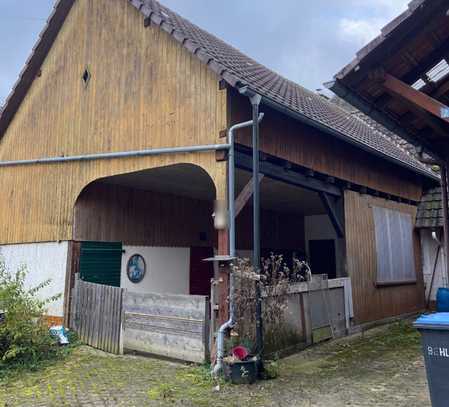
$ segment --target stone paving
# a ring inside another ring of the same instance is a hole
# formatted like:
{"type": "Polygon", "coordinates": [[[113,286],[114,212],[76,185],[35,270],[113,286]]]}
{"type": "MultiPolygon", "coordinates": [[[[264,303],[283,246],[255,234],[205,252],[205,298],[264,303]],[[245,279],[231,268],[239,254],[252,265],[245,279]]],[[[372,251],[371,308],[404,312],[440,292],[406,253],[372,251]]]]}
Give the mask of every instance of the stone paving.
{"type": "Polygon", "coordinates": [[[280,361],[280,377],[275,380],[261,382],[252,386],[235,386],[211,381],[206,368],[182,365],[159,360],[130,356],[114,356],[82,346],[77,348],[66,359],[34,372],[29,372],[11,377],[5,382],[0,382],[0,406],[214,406],[297,406],[312,407],[369,406],[390,406],[425,407],[430,406],[423,362],[420,352],[418,335],[407,325],[401,324],[373,331],[363,337],[355,337],[327,343],[280,361]]]}

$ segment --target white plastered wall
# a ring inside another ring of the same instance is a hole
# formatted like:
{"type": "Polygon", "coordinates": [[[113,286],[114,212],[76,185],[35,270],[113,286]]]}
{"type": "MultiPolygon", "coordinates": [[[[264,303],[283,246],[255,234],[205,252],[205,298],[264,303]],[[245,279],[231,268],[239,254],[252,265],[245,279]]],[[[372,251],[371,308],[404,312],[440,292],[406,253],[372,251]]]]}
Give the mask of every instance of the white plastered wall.
{"type": "Polygon", "coordinates": [[[125,252],[122,257],[121,278],[121,287],[122,287],[134,292],[141,293],[149,292],[154,293],[160,293],[181,294],[188,295],[190,291],[190,248],[176,248],[156,247],[134,246],[124,246],[125,252]],[[135,254],[139,254],[145,259],[146,265],[146,273],[144,279],[139,283],[135,284],[128,279],[126,271],[127,263],[130,257],[135,254]]]}
{"type": "MultiPolygon", "coordinates": [[[[420,232],[421,241],[422,259],[423,274],[426,290],[426,299],[428,298],[435,261],[438,244],[432,237],[432,233],[430,229],[421,229],[420,232]]],[[[447,278],[444,271],[445,257],[443,248],[440,252],[433,283],[432,292],[430,298],[431,302],[436,300],[436,294],[439,287],[447,287],[447,278]]]]}
{"type": "Polygon", "coordinates": [[[344,253],[345,247],[344,239],[339,239],[331,222],[327,215],[314,215],[312,216],[305,216],[305,232],[306,248],[308,255],[310,254],[309,245],[310,240],[335,240],[336,258],[336,271],[337,277],[345,277],[344,253]]]}
{"type": "Polygon", "coordinates": [[[68,242],[49,242],[47,243],[36,243],[24,244],[4,245],[0,246],[0,256],[5,262],[6,268],[10,273],[14,273],[20,268],[25,266],[28,272],[25,282],[27,288],[32,288],[47,280],[51,280],[50,284],[39,291],[39,298],[46,299],[61,294],[60,298],[56,301],[48,304],[47,315],[59,317],[63,317],[63,297],[65,286],[68,246],[68,242]]]}

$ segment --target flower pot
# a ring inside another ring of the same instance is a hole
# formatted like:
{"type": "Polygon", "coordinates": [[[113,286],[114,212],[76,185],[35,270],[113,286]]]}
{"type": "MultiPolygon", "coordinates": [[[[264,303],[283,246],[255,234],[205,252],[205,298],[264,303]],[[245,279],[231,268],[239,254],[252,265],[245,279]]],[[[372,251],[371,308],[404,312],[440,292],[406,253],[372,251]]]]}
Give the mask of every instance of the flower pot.
{"type": "Polygon", "coordinates": [[[225,379],[235,384],[252,384],[256,381],[257,377],[257,360],[252,359],[247,361],[235,361],[231,363],[225,363],[224,368],[225,379]]]}

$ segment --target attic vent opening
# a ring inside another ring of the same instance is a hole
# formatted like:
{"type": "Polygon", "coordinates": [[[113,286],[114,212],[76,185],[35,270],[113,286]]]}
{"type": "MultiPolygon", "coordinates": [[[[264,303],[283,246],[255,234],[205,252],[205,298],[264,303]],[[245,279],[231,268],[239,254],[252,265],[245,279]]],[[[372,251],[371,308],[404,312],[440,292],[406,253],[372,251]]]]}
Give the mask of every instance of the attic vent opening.
{"type": "Polygon", "coordinates": [[[83,73],[82,78],[83,81],[86,88],[91,78],[91,74],[88,68],[87,67],[83,73]]]}

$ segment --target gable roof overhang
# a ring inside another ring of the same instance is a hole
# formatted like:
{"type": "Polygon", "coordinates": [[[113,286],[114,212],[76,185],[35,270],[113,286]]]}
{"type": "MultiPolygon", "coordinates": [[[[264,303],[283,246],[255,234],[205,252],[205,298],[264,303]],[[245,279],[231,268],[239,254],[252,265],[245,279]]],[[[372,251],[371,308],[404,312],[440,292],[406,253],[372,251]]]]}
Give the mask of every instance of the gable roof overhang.
{"type": "Polygon", "coordinates": [[[19,77],[5,103],[2,109],[0,105],[0,138],[3,136],[14,117],[14,116],[36,77],[39,76],[40,69],[60,30],[73,5],[76,0],[60,0],[55,6],[43,30],[40,34],[37,43],[33,48],[30,56],[26,62],[25,66],[19,75],[19,77]]]}
{"type": "MultiPolygon", "coordinates": [[[[437,176],[408,152],[391,141],[386,135],[370,126],[364,121],[348,113],[331,102],[270,70],[214,36],[191,23],[154,0],[126,0],[142,13],[145,25],[155,25],[164,30],[232,87],[238,89],[245,87],[261,95],[263,103],[293,118],[341,139],[361,149],[429,179],[436,180],[437,176]]],[[[39,72],[46,55],[52,46],[69,12],[76,0],[59,0],[26,65],[11,93],[0,116],[0,139],[6,131],[32,83],[39,72]]]]}
{"type": "Polygon", "coordinates": [[[449,105],[449,4],[447,0],[414,0],[409,5],[407,10],[383,28],[379,36],[358,52],[354,60],[335,75],[334,81],[327,84],[331,90],[375,120],[434,157],[440,160],[449,154],[449,119],[445,119],[442,108],[449,105]]]}

